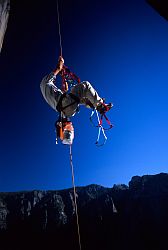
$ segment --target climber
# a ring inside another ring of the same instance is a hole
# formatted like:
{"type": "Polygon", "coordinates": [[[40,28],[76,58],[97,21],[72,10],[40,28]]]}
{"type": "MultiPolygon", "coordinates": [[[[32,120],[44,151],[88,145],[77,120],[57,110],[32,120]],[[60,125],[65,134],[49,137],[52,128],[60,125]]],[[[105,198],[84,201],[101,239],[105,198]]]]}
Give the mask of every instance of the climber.
{"type": "Polygon", "coordinates": [[[48,75],[43,78],[40,85],[41,91],[43,96],[46,101],[55,111],[62,112],[65,117],[70,117],[74,115],[75,115],[77,109],[79,104],[84,104],[86,107],[96,109],[100,114],[104,112],[105,109],[105,111],[109,111],[113,105],[112,103],[106,104],[105,104],[103,99],[99,97],[98,93],[96,91],[88,81],[83,81],[78,84],[77,84],[71,88],[69,93],[64,92],[55,85],[56,77],[60,72],[61,75],[61,72],[64,66],[64,60],[62,56],[60,56],[58,60],[58,63],[56,69],[48,75]]]}

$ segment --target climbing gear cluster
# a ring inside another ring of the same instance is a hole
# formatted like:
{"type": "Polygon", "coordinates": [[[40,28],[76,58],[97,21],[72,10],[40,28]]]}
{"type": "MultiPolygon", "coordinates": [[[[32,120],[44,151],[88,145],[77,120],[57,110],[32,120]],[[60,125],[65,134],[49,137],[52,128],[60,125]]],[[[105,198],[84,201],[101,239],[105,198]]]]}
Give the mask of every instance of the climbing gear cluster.
{"type": "Polygon", "coordinates": [[[102,146],[106,143],[107,139],[107,137],[105,133],[105,130],[109,130],[114,127],[113,126],[113,125],[108,118],[106,114],[111,108],[114,105],[111,103],[107,104],[103,103],[105,102],[105,98],[104,101],[104,102],[100,104],[97,108],[92,111],[90,118],[90,122],[91,122],[93,126],[98,128],[98,132],[97,139],[95,144],[98,146],[102,146]],[[96,125],[93,121],[93,116],[96,112],[97,121],[96,125]],[[104,118],[109,127],[104,127],[103,122],[104,122],[104,118]],[[102,131],[103,139],[100,143],[100,135],[102,131]],[[98,112],[100,113],[100,118],[98,113],[98,112]]]}
{"type": "Polygon", "coordinates": [[[66,66],[64,64],[62,71],[61,69],[62,85],[62,90],[63,92],[67,92],[69,88],[70,87],[71,87],[79,83],[80,83],[80,79],[77,75],[70,71],[70,69],[66,66]]]}

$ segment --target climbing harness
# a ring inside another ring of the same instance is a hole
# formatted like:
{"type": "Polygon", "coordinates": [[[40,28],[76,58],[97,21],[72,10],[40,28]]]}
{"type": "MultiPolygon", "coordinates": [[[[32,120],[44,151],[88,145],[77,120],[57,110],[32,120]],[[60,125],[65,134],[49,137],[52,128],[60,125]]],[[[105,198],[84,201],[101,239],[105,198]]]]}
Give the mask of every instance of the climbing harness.
{"type": "MultiPolygon", "coordinates": [[[[76,111],[74,112],[78,112],[79,110],[79,106],[80,100],[78,97],[71,93],[64,92],[61,96],[58,103],[56,107],[56,109],[60,114],[58,118],[58,119],[55,124],[56,130],[56,144],[58,144],[58,142],[57,138],[59,138],[61,139],[63,144],[69,144],[69,145],[73,143],[74,135],[74,129],[72,123],[69,118],[66,117],[63,112],[64,112],[65,109],[75,104],[77,104],[76,111]],[[68,94],[74,101],[67,105],[63,107],[62,106],[62,102],[63,100],[68,94]],[[68,126],[68,129],[66,125],[67,121],[69,123],[71,123],[71,126],[68,126]],[[58,132],[61,130],[63,132],[58,132]],[[61,129],[58,129],[59,128],[61,129]]],[[[71,79],[70,75],[69,78],[70,79],[71,79]]],[[[64,79],[63,81],[65,81],[64,79]]]]}
{"type": "MultiPolygon", "coordinates": [[[[62,80],[62,89],[63,93],[60,98],[57,104],[56,109],[60,114],[60,115],[56,123],[57,124],[62,125],[61,130],[62,128],[62,132],[65,136],[64,132],[66,128],[66,127],[62,126],[64,125],[64,121],[60,123],[60,116],[62,120],[65,120],[66,118],[64,115],[64,110],[69,107],[75,104],[77,104],[76,110],[75,113],[78,111],[79,111],[79,107],[80,99],[75,95],[71,93],[67,93],[70,85],[70,87],[77,85],[76,84],[80,83],[80,79],[72,72],[71,72],[67,66],[63,65],[63,68],[60,73],[62,80]],[[63,107],[62,104],[63,99],[66,98],[67,95],[71,97],[74,101],[67,105],[63,107]]],[[[57,126],[56,124],[56,129],[57,134],[56,139],[56,145],[57,143],[57,137],[59,137],[62,141],[63,144],[72,144],[71,140],[69,140],[69,143],[65,143],[64,138],[65,140],[64,136],[63,139],[59,136],[57,126]]],[[[69,131],[69,135],[70,133],[72,131],[69,131]]],[[[72,125],[72,122],[71,123],[72,125]]],[[[73,125],[72,126],[73,128],[73,125]]],[[[73,142],[73,139],[72,140],[73,142]]]]}
{"type": "Polygon", "coordinates": [[[62,102],[65,97],[66,97],[67,93],[65,92],[66,93],[62,94],[56,107],[56,108],[58,112],[62,112],[67,108],[70,106],[74,105],[75,103],[79,104],[80,100],[78,97],[71,93],[67,94],[70,96],[71,96],[72,100],[73,98],[74,100],[75,101],[63,107],[62,106],[62,102]]]}

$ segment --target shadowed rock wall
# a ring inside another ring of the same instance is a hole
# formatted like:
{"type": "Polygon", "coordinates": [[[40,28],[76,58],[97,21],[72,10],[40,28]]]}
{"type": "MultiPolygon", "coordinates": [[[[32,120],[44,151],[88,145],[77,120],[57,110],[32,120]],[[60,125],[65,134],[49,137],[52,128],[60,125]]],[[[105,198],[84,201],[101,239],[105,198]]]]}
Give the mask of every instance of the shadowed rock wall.
{"type": "MultiPolygon", "coordinates": [[[[132,249],[140,250],[167,249],[168,201],[168,174],[161,173],[157,175],[136,176],[131,179],[129,186],[123,185],[114,185],[113,188],[107,188],[97,185],[92,185],[77,188],[77,197],[80,227],[82,250],[91,250],[132,249]]],[[[71,249],[75,250],[79,249],[75,214],[72,189],[57,191],[39,191],[7,193],[0,193],[0,242],[2,250],[11,249],[50,249],[71,249]]]]}

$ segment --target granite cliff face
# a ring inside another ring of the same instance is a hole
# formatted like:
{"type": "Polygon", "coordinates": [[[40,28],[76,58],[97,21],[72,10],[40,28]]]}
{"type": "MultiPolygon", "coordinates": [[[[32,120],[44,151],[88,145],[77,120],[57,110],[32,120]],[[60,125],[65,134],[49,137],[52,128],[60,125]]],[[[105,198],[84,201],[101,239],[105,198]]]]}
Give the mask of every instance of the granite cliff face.
{"type": "Polygon", "coordinates": [[[9,16],[10,4],[10,0],[0,0],[0,53],[2,48],[2,47],[5,34],[7,26],[9,16]]]}
{"type": "MultiPolygon", "coordinates": [[[[168,249],[167,242],[168,208],[168,174],[161,174],[155,175],[146,175],[141,177],[137,176],[133,177],[129,183],[129,186],[123,185],[114,185],[113,188],[107,188],[97,185],[92,185],[77,188],[77,198],[80,227],[82,250],[92,250],[131,249],[147,249],[168,249]]],[[[4,250],[8,249],[12,250],[29,249],[71,249],[75,250],[79,249],[76,222],[75,212],[72,189],[58,191],[39,191],[7,193],[0,193],[0,249],[4,250]]]]}

